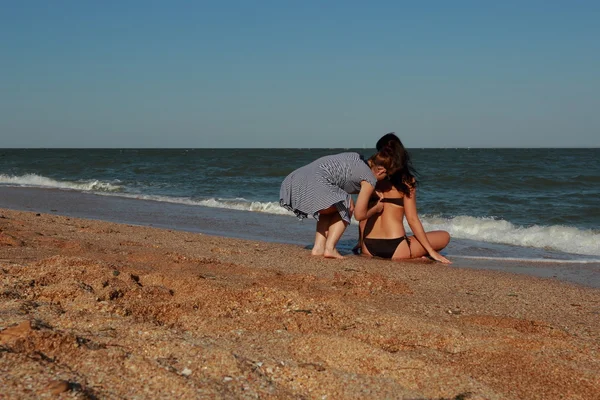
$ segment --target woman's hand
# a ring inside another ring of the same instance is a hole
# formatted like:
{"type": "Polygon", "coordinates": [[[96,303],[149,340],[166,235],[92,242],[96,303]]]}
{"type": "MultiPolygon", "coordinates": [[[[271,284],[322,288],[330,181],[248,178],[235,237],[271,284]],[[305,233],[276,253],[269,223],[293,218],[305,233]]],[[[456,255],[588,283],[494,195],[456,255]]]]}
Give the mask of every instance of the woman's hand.
{"type": "Polygon", "coordinates": [[[431,251],[429,254],[429,256],[435,260],[440,262],[444,264],[452,264],[452,262],[442,255],[435,251],[431,251]]]}
{"type": "Polygon", "coordinates": [[[349,217],[352,218],[352,216],[354,213],[355,205],[352,197],[350,195],[350,202],[349,213],[349,217]]]}
{"type": "Polygon", "coordinates": [[[384,208],[384,203],[381,201],[384,197],[382,192],[376,191],[375,192],[375,193],[378,197],[377,203],[373,206],[375,213],[377,213],[378,214],[383,212],[384,208]]]}

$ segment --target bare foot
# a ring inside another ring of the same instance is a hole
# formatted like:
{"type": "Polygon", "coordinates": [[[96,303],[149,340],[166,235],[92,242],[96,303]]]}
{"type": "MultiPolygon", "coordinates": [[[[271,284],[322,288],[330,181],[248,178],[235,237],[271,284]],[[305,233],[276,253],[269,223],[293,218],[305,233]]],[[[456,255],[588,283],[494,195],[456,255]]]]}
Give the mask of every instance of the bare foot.
{"type": "Polygon", "coordinates": [[[323,248],[313,248],[311,251],[311,255],[316,256],[323,256],[325,252],[325,249],[323,248]]]}
{"type": "Polygon", "coordinates": [[[338,249],[328,250],[326,249],[323,255],[324,255],[325,258],[342,259],[346,258],[340,254],[337,250],[338,249]]]}

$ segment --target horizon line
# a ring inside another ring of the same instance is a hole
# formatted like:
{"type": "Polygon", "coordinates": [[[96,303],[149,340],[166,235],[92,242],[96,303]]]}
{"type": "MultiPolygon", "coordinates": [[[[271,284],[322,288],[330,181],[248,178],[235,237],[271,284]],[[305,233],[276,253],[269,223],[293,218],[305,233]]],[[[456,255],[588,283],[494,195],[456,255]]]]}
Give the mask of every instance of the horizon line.
{"type": "MultiPolygon", "coordinates": [[[[340,149],[344,150],[369,149],[375,149],[375,147],[283,147],[130,147],[125,147],[0,147],[0,150],[270,150],[274,149],[285,150],[300,150],[304,149],[315,150],[340,149]]],[[[428,147],[417,146],[413,147],[405,147],[408,149],[438,149],[442,150],[453,149],[464,149],[468,150],[483,149],[600,149],[600,146],[569,146],[559,147],[553,146],[521,147],[510,146],[502,147],[495,146],[485,147],[474,146],[442,147],[428,147]]]]}

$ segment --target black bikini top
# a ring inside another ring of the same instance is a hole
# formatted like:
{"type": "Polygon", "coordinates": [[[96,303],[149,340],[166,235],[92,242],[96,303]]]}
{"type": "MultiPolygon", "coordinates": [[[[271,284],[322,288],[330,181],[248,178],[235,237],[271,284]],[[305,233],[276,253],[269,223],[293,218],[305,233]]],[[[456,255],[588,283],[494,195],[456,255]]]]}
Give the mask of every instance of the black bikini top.
{"type": "Polygon", "coordinates": [[[379,201],[383,203],[391,203],[401,207],[404,207],[404,198],[384,198],[380,199],[378,196],[372,196],[369,200],[369,207],[373,206],[379,201]]]}
{"type": "Polygon", "coordinates": [[[384,198],[380,200],[380,202],[391,203],[397,205],[401,207],[404,207],[404,198],[384,198]]]}

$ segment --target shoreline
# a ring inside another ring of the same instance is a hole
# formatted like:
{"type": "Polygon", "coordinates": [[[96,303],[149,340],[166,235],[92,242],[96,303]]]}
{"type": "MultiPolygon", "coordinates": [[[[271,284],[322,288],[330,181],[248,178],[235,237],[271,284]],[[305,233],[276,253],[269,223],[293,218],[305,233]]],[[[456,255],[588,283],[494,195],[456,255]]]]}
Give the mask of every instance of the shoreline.
{"type": "Polygon", "coordinates": [[[69,392],[79,398],[195,398],[436,398],[503,399],[592,398],[599,393],[600,290],[554,280],[481,269],[453,268],[430,262],[393,263],[350,256],[344,260],[316,259],[298,245],[220,237],[203,234],[38,213],[0,209],[0,272],[3,276],[0,300],[0,382],[7,398],[34,398],[53,392],[69,392]]]}
{"type": "MultiPolygon", "coordinates": [[[[295,217],[236,210],[168,203],[56,189],[0,187],[0,208],[44,213],[112,222],[154,227],[243,239],[298,245],[305,247],[310,246],[314,238],[314,221],[298,221],[295,217]]],[[[534,249],[526,251],[533,259],[528,257],[512,261],[494,257],[477,259],[482,252],[492,255],[504,253],[510,256],[512,249],[498,244],[473,242],[465,239],[453,239],[442,253],[453,260],[452,268],[462,268],[496,270],[564,281],[586,286],[600,288],[600,262],[576,262],[557,260],[542,261],[544,254],[534,249]]],[[[344,234],[340,242],[340,251],[351,257],[351,250],[357,239],[357,231],[352,225],[344,234]]],[[[578,256],[582,260],[589,260],[589,256],[578,256]]],[[[526,249],[520,249],[521,254],[526,249]]]]}

